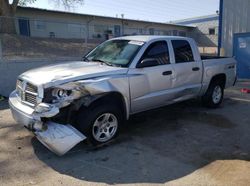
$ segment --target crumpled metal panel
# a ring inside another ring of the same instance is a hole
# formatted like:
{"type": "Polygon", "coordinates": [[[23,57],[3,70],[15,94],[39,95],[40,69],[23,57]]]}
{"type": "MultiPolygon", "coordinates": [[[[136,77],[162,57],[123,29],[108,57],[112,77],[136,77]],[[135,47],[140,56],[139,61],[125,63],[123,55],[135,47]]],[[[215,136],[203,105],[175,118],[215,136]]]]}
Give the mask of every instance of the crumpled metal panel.
{"type": "Polygon", "coordinates": [[[71,90],[72,94],[69,96],[60,100],[58,100],[58,103],[54,103],[55,107],[61,108],[65,107],[69,105],[74,101],[80,99],[79,104],[84,104],[82,105],[88,106],[89,103],[96,98],[98,98],[105,94],[113,92],[117,92],[121,94],[123,98],[125,103],[127,119],[129,118],[129,110],[130,106],[129,97],[129,85],[128,78],[124,75],[116,75],[112,77],[110,77],[106,76],[93,79],[83,80],[67,83],[56,86],[54,87],[57,88],[61,88],[67,90],[71,90]]]}
{"type": "Polygon", "coordinates": [[[60,156],[64,155],[66,153],[71,149],[77,144],[82,141],[86,139],[86,137],[80,132],[76,129],[70,125],[64,125],[52,122],[48,122],[50,123],[47,123],[47,129],[44,131],[39,131],[35,132],[37,139],[50,150],[60,156]]]}

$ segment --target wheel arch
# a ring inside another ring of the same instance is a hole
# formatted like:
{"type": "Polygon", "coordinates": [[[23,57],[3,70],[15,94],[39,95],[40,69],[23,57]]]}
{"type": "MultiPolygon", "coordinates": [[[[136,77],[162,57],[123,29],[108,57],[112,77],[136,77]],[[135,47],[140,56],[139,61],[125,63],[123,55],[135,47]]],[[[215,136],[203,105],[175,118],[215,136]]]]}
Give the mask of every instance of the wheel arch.
{"type": "Polygon", "coordinates": [[[222,102],[224,93],[224,89],[226,84],[226,75],[222,73],[223,74],[218,74],[212,77],[210,81],[209,85],[205,93],[202,97],[202,101],[204,105],[210,108],[217,108],[222,102]],[[214,102],[213,102],[212,98],[214,89],[217,85],[221,85],[222,91],[220,99],[218,103],[214,102]]]}
{"type": "Polygon", "coordinates": [[[120,108],[123,115],[124,119],[129,119],[129,104],[127,99],[119,92],[109,92],[107,93],[100,94],[98,95],[88,96],[87,98],[83,98],[84,101],[79,101],[78,105],[79,104],[80,104],[77,110],[78,110],[83,107],[88,108],[97,106],[101,104],[110,104],[110,103],[114,104],[120,108]]]}
{"type": "Polygon", "coordinates": [[[220,81],[221,81],[221,82],[223,86],[223,89],[225,87],[226,83],[226,74],[222,73],[220,74],[214,75],[211,79],[209,85],[210,86],[213,82],[220,81]]]}

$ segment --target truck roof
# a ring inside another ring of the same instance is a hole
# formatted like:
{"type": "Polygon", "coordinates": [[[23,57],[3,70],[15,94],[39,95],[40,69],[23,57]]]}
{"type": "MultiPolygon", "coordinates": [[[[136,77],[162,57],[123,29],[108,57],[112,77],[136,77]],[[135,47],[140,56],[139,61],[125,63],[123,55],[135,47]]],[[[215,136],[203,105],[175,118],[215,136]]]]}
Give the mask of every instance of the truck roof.
{"type": "Polygon", "coordinates": [[[168,36],[152,35],[137,35],[135,36],[127,36],[115,38],[116,39],[134,40],[137,41],[148,42],[155,39],[187,39],[187,37],[173,36],[168,36]]]}

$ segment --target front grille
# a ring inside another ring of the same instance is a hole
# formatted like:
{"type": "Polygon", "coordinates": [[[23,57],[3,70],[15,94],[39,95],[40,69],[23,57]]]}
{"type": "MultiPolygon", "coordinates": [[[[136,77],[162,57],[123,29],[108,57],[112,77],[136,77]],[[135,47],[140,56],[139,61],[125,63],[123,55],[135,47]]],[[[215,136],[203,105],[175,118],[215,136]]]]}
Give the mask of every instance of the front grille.
{"type": "Polygon", "coordinates": [[[38,87],[28,82],[26,82],[22,80],[18,79],[16,84],[16,88],[19,98],[20,96],[21,101],[33,107],[37,105],[38,89],[38,87]]]}
{"type": "Polygon", "coordinates": [[[25,95],[25,100],[23,100],[34,105],[38,104],[37,103],[37,99],[36,101],[37,96],[36,95],[32,95],[32,94],[26,92],[25,95]]]}
{"type": "Polygon", "coordinates": [[[38,92],[37,87],[29,83],[27,83],[26,86],[26,91],[32,92],[33,93],[37,93],[38,92]]]}

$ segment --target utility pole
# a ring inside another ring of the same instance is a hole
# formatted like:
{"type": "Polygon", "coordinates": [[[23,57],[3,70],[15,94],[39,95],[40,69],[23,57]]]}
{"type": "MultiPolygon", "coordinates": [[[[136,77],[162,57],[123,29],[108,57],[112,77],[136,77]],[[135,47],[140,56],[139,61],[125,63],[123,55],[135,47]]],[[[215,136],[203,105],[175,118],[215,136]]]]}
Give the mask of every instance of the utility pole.
{"type": "Polygon", "coordinates": [[[122,24],[122,37],[124,34],[124,14],[121,14],[122,24]]]}
{"type": "Polygon", "coordinates": [[[221,54],[221,50],[222,44],[221,46],[222,40],[222,35],[223,29],[222,31],[223,21],[223,5],[224,1],[222,0],[220,0],[219,15],[219,24],[218,39],[218,49],[217,49],[218,51],[217,52],[219,57],[221,54]]]}
{"type": "Polygon", "coordinates": [[[95,17],[93,15],[93,18],[92,16],[90,20],[89,17],[86,23],[85,36],[85,48],[88,53],[88,44],[89,32],[89,28],[90,24],[94,19],[95,21],[95,17]]]}

